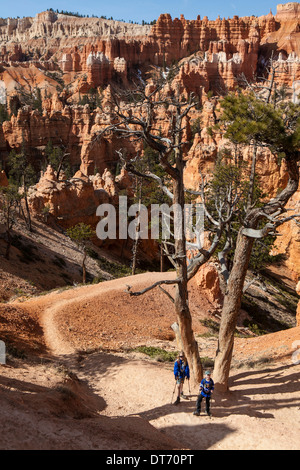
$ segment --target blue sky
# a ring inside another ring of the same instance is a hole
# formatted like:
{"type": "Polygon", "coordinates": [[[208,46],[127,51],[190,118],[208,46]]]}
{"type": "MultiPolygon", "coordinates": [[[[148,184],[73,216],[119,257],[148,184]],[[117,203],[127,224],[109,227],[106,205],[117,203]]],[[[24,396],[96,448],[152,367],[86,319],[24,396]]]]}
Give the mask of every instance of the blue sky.
{"type": "Polygon", "coordinates": [[[11,17],[35,16],[39,12],[44,11],[50,8],[61,10],[66,10],[87,15],[105,16],[120,20],[141,22],[143,20],[149,22],[154,19],[157,19],[161,13],[170,13],[172,18],[179,17],[181,13],[188,19],[196,19],[197,15],[206,16],[211,20],[216,19],[218,15],[227,18],[231,18],[235,15],[242,16],[249,16],[253,15],[260,16],[270,13],[270,8],[275,16],[276,12],[276,5],[285,1],[261,0],[254,0],[250,1],[240,0],[213,0],[209,2],[202,0],[168,0],[164,1],[154,0],[111,0],[107,1],[101,0],[39,0],[41,1],[31,0],[27,1],[21,0],[15,0],[10,2],[3,0],[1,0],[0,17],[4,18],[11,17]]]}

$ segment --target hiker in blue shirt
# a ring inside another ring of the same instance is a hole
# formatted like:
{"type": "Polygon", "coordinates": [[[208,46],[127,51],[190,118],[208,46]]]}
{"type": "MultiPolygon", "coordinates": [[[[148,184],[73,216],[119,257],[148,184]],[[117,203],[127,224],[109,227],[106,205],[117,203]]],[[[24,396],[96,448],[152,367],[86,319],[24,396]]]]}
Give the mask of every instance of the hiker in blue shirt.
{"type": "Polygon", "coordinates": [[[186,377],[189,381],[190,375],[190,374],[188,362],[185,356],[183,351],[182,351],[175,362],[174,367],[174,374],[177,386],[177,390],[178,392],[176,402],[175,400],[174,405],[176,405],[180,402],[180,398],[186,398],[183,393],[183,384],[186,377]]]}
{"type": "Polygon", "coordinates": [[[199,393],[196,405],[196,409],[193,414],[200,417],[202,399],[203,400],[205,397],[206,405],[206,413],[209,417],[211,415],[210,410],[210,402],[214,389],[214,383],[211,377],[211,375],[210,371],[206,371],[204,379],[201,381],[199,389],[199,393]]]}

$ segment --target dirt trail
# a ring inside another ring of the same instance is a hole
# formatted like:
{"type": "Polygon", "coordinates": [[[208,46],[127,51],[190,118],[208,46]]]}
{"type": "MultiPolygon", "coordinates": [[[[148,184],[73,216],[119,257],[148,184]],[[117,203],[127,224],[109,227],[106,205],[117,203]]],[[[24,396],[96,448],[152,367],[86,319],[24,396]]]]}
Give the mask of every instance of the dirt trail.
{"type": "Polygon", "coordinates": [[[72,347],[65,341],[63,336],[59,332],[55,322],[55,315],[58,314],[62,307],[66,307],[70,304],[72,304],[72,300],[60,300],[52,306],[47,308],[43,314],[41,322],[44,331],[45,341],[52,354],[57,356],[70,354],[74,353],[74,348],[72,347]]]}
{"type": "Polygon", "coordinates": [[[79,373],[81,377],[87,380],[94,393],[105,400],[106,406],[101,413],[110,417],[121,416],[128,417],[137,416],[146,420],[157,429],[161,430],[166,435],[178,441],[181,446],[194,449],[299,449],[300,425],[300,388],[299,379],[300,365],[280,365],[256,370],[233,371],[231,392],[224,396],[216,396],[212,406],[213,417],[211,419],[203,415],[199,417],[193,416],[198,387],[187,383],[184,391],[190,399],[182,401],[177,407],[171,404],[174,388],[172,366],[143,360],[133,355],[129,357],[101,354],[92,354],[81,363],[79,373]]]}
{"type": "Polygon", "coordinates": [[[97,410],[96,417],[78,420],[55,417],[50,413],[41,415],[41,411],[33,410],[35,401],[28,401],[28,395],[18,388],[17,383],[35,383],[30,387],[44,387],[47,406],[50,407],[48,385],[57,376],[47,369],[46,373],[35,368],[4,370],[8,381],[14,378],[13,387],[19,391],[13,409],[11,397],[5,414],[6,432],[6,443],[2,442],[2,448],[24,448],[24,443],[14,429],[16,415],[21,426],[26,426],[31,437],[25,448],[142,449],[273,449],[299,449],[300,433],[300,386],[299,379],[300,365],[292,362],[292,342],[299,338],[300,328],[290,329],[287,334],[236,341],[235,357],[240,360],[251,355],[251,360],[258,359],[266,352],[272,352],[279,361],[270,364],[262,363],[259,368],[244,367],[232,371],[230,392],[223,396],[216,396],[212,406],[213,418],[193,416],[198,389],[198,385],[186,384],[184,392],[190,397],[176,406],[172,405],[174,386],[172,365],[147,359],[141,353],[131,352],[106,353],[92,350],[95,345],[127,344],[135,342],[161,345],[176,349],[173,340],[167,338],[169,326],[173,319],[173,309],[166,304],[164,314],[157,320],[161,299],[150,293],[141,300],[131,299],[124,292],[128,283],[136,290],[161,276],[156,273],[115,280],[98,285],[82,287],[59,293],[54,293],[19,304],[26,311],[39,312],[46,344],[57,362],[62,364],[79,378],[76,393],[81,399],[79,407],[97,410]],[[25,399],[26,409],[20,408],[25,399]]]}
{"type": "MultiPolygon", "coordinates": [[[[45,339],[47,345],[53,354],[60,356],[70,354],[78,349],[72,343],[72,335],[63,328],[64,324],[64,317],[74,316],[72,311],[76,310],[76,315],[80,319],[85,312],[87,305],[89,309],[88,315],[91,316],[92,311],[103,321],[101,309],[101,299],[105,299],[112,298],[117,303],[117,297],[122,295],[126,299],[124,303],[129,303],[130,297],[126,291],[130,281],[131,290],[136,291],[144,287],[146,283],[154,282],[161,278],[164,279],[172,279],[175,273],[166,273],[162,274],[152,273],[148,273],[135,276],[131,276],[113,280],[102,283],[96,285],[80,287],[71,290],[67,290],[60,293],[52,293],[32,301],[25,302],[26,306],[30,308],[34,305],[41,310],[41,323],[43,327],[45,339]]],[[[124,309],[124,305],[120,305],[120,311],[117,312],[119,318],[124,309]]],[[[141,303],[138,307],[140,316],[141,303]]],[[[94,335],[96,332],[96,326],[94,326],[94,335]]],[[[85,326],[85,322],[83,322],[83,327],[85,326]]],[[[87,322],[91,321],[88,318],[87,322]]]]}

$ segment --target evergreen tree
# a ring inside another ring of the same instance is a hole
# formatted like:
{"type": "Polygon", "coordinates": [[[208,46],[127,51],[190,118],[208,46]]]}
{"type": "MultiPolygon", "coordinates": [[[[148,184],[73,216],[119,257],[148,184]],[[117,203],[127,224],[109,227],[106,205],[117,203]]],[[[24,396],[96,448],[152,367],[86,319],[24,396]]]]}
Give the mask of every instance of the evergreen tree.
{"type": "Polygon", "coordinates": [[[4,224],[6,232],[6,241],[7,245],[6,248],[5,257],[8,261],[10,257],[10,250],[12,242],[12,235],[11,233],[16,220],[17,213],[16,213],[21,197],[18,191],[18,187],[12,184],[7,187],[0,187],[0,221],[4,224]]]}
{"type": "Polygon", "coordinates": [[[238,232],[232,264],[232,268],[229,275],[223,305],[219,335],[218,348],[215,362],[214,377],[215,382],[221,390],[227,390],[234,340],[234,334],[236,323],[240,310],[245,278],[248,269],[255,240],[259,240],[272,235],[277,235],[275,229],[295,216],[284,217],[285,205],[297,190],[299,185],[300,135],[300,106],[287,101],[284,101],[276,106],[260,99],[252,93],[229,94],[222,102],[223,112],[221,122],[224,126],[225,136],[235,143],[249,145],[253,147],[247,202],[238,232]],[[288,180],[286,187],[273,198],[266,196],[262,202],[258,205],[255,190],[255,185],[257,150],[258,146],[269,148],[278,158],[279,164],[284,157],[288,180]]]}
{"type": "Polygon", "coordinates": [[[86,268],[85,264],[87,255],[88,242],[92,239],[95,234],[91,226],[83,223],[80,223],[70,228],[67,230],[67,234],[73,242],[74,241],[79,248],[83,253],[82,265],[83,277],[83,283],[87,282],[86,281],[86,268]]]}
{"type": "Polygon", "coordinates": [[[0,124],[2,124],[4,122],[9,120],[9,114],[7,109],[7,105],[5,104],[0,104],[0,124]]]}
{"type": "Polygon", "coordinates": [[[24,199],[25,205],[25,213],[22,206],[21,207],[23,213],[24,219],[29,230],[32,231],[31,216],[29,208],[27,195],[29,187],[36,182],[36,175],[34,170],[28,159],[28,155],[25,149],[25,145],[23,140],[22,148],[20,153],[16,153],[14,149],[9,155],[8,160],[9,172],[9,176],[13,183],[19,187],[21,187],[23,191],[22,195],[22,199],[24,199]]]}
{"type": "Polygon", "coordinates": [[[62,147],[53,146],[52,140],[50,138],[45,149],[46,165],[50,164],[52,168],[56,171],[56,174],[58,181],[61,171],[64,171],[67,179],[71,177],[71,165],[69,159],[70,154],[66,152],[62,147]]]}
{"type": "Polygon", "coordinates": [[[42,116],[43,111],[42,98],[41,91],[39,87],[36,87],[33,94],[32,93],[33,105],[32,103],[33,109],[37,109],[42,116]]]}

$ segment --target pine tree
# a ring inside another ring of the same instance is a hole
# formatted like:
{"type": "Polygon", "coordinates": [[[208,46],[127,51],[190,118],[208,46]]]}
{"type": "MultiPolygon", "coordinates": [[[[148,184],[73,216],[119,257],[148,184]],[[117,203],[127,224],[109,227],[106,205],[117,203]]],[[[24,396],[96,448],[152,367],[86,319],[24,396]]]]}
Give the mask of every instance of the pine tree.
{"type": "Polygon", "coordinates": [[[21,196],[18,191],[18,187],[12,184],[7,187],[0,187],[0,221],[4,224],[6,232],[6,241],[7,245],[6,248],[5,257],[8,261],[10,257],[10,250],[12,242],[12,235],[11,233],[16,220],[16,211],[20,201],[21,196]]]}
{"type": "Polygon", "coordinates": [[[222,312],[217,353],[215,362],[214,379],[220,390],[227,390],[234,340],[234,332],[240,308],[246,274],[248,269],[255,240],[264,238],[276,234],[276,228],[295,216],[284,217],[285,206],[293,194],[297,191],[299,183],[299,170],[298,163],[300,159],[300,106],[286,101],[281,103],[276,107],[268,101],[266,102],[251,93],[243,93],[228,95],[222,102],[223,112],[220,122],[224,125],[225,136],[235,143],[253,146],[247,201],[244,214],[238,231],[231,271],[228,278],[222,312]],[[261,203],[257,204],[255,189],[257,147],[268,147],[278,158],[279,164],[284,157],[288,179],[287,186],[273,198],[266,197],[261,203]]]}
{"type": "Polygon", "coordinates": [[[29,161],[27,151],[26,153],[24,139],[23,141],[20,154],[14,150],[10,153],[8,158],[9,172],[9,176],[13,183],[19,187],[21,187],[23,191],[22,195],[22,199],[24,199],[25,205],[25,209],[26,215],[24,212],[22,206],[21,207],[23,213],[24,219],[29,230],[32,231],[31,215],[28,203],[28,189],[31,185],[35,183],[36,177],[35,171],[29,161]]]}
{"type": "Polygon", "coordinates": [[[92,239],[95,234],[91,226],[83,223],[80,223],[70,228],[67,230],[67,234],[73,242],[74,241],[79,248],[83,253],[82,265],[83,277],[83,283],[87,282],[86,281],[86,268],[85,264],[87,255],[87,246],[88,242],[92,239]]]}

